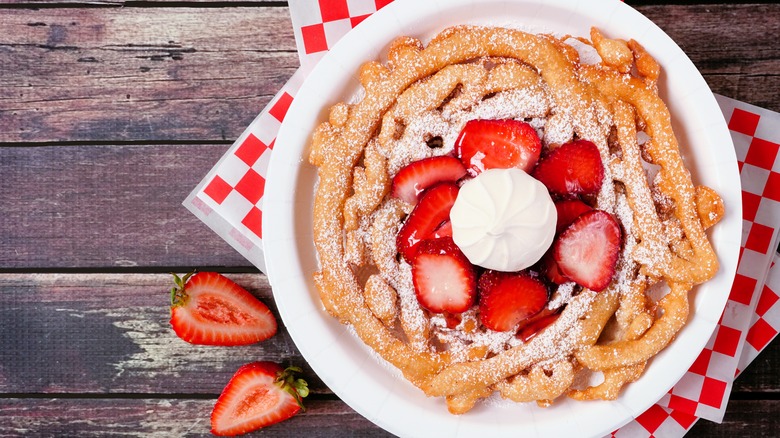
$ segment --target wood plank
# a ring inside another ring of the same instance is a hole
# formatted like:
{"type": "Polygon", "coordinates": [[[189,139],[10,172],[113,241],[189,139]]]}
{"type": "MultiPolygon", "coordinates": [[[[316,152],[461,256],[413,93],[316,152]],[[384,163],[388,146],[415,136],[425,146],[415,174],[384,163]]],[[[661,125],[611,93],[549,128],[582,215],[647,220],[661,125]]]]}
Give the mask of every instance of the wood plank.
{"type": "MultiPolygon", "coordinates": [[[[251,346],[229,348],[194,346],[179,340],[169,326],[168,300],[171,283],[169,274],[0,274],[0,319],[6,328],[0,334],[0,393],[84,393],[107,394],[138,393],[165,393],[217,394],[241,364],[255,360],[270,360],[303,366],[305,362],[283,326],[273,339],[251,346]],[[56,362],[56,367],[44,366],[56,362]]],[[[780,391],[780,376],[773,370],[780,357],[780,342],[774,342],[736,382],[734,390],[749,398],[780,391]]],[[[278,317],[267,278],[261,274],[227,274],[266,303],[278,317]]],[[[317,393],[330,393],[308,368],[306,376],[317,393]]]]}
{"type": "Polygon", "coordinates": [[[635,7],[660,27],[682,48],[701,72],[714,92],[775,111],[780,111],[780,48],[776,43],[776,37],[780,32],[780,4],[735,4],[730,2],[721,4],[677,5],[659,5],[639,6],[635,7]]]}
{"type": "MultiPolygon", "coordinates": [[[[39,436],[77,436],[84,437],[114,435],[169,436],[208,437],[210,426],[209,419],[214,400],[170,399],[66,399],[49,398],[36,399],[0,398],[0,406],[4,414],[0,422],[0,436],[32,435],[39,436]]],[[[306,401],[307,410],[288,420],[250,435],[269,437],[388,437],[392,436],[355,412],[340,400],[314,400],[306,401]]],[[[700,419],[685,437],[729,438],[737,436],[775,436],[780,427],[777,413],[780,409],[780,401],[774,400],[732,402],[722,425],[700,419]]]]}
{"type": "Polygon", "coordinates": [[[281,325],[278,333],[270,339],[250,346],[228,347],[190,345],[177,337],[169,325],[170,274],[0,274],[0,319],[4,328],[0,331],[0,393],[85,393],[94,394],[173,393],[217,395],[240,365],[257,360],[268,360],[304,368],[304,375],[315,393],[331,393],[306,364],[279,319],[266,277],[260,274],[227,275],[256,295],[271,308],[281,325]]]}
{"type": "MultiPolygon", "coordinates": [[[[283,328],[274,338],[254,346],[233,348],[192,346],[177,339],[167,324],[168,275],[158,274],[0,274],[0,319],[8,329],[0,332],[0,393],[7,395],[0,402],[4,415],[0,423],[0,436],[24,432],[47,435],[121,433],[134,424],[137,432],[177,433],[186,430],[198,434],[207,432],[207,419],[214,399],[237,367],[248,361],[264,359],[299,365],[305,364],[283,328]],[[62,400],[56,394],[81,394],[82,399],[62,400]],[[51,394],[53,398],[27,397],[22,394],[51,394]],[[143,399],[144,394],[154,394],[155,399],[143,399]],[[114,398],[101,399],[100,394],[114,398]]],[[[361,436],[381,432],[342,403],[317,396],[306,414],[269,434],[309,431],[316,436],[333,436],[340,430],[350,430],[361,436]]],[[[690,436],[727,436],[747,424],[758,436],[777,427],[777,417],[769,414],[780,408],[776,400],[762,401],[748,400],[743,399],[730,401],[724,425],[719,426],[703,421],[696,425],[690,436]]],[[[771,356],[766,353],[739,379],[735,388],[746,389],[740,382],[752,373],[762,377],[760,387],[749,388],[755,398],[778,391],[777,376],[774,372],[779,350],[776,342],[769,349],[771,356]]],[[[261,274],[228,275],[264,301],[276,312],[266,279],[261,274]]],[[[312,385],[315,394],[331,394],[311,370],[305,366],[304,376],[312,385]]]]}
{"type": "MultiPolygon", "coordinates": [[[[152,140],[234,140],[299,65],[286,7],[213,8],[205,12],[196,8],[133,8],[89,8],[28,10],[16,9],[3,11],[5,33],[0,44],[0,63],[10,72],[0,77],[0,123],[7,128],[0,133],[0,142],[22,142],[152,140]]],[[[676,40],[701,70],[713,91],[780,112],[780,47],[772,41],[780,22],[780,4],[714,5],[664,5],[636,6],[676,40]]]]}
{"type": "MultiPolygon", "coordinates": [[[[175,436],[200,437],[210,436],[210,414],[215,400],[147,399],[0,399],[0,404],[3,414],[0,424],[0,436],[66,436],[95,437],[127,435],[168,437],[175,436]]],[[[276,424],[247,436],[280,437],[328,437],[339,438],[351,436],[358,437],[392,437],[338,400],[306,400],[307,410],[281,423],[276,424]]]]}
{"type": "Polygon", "coordinates": [[[723,422],[719,424],[704,420],[699,420],[685,437],[689,438],[693,437],[722,438],[745,437],[776,437],[780,426],[780,418],[777,414],[780,410],[780,400],[739,400],[730,402],[723,422]]]}
{"type": "Polygon", "coordinates": [[[201,139],[223,140],[236,138],[299,66],[287,8],[276,7],[200,9],[194,8],[89,8],[26,10],[3,10],[3,34],[0,41],[0,64],[5,67],[0,83],[0,142],[201,139]]]}
{"type": "Polygon", "coordinates": [[[732,390],[732,394],[737,393],[738,397],[753,398],[759,398],[763,395],[769,395],[775,398],[780,392],[780,373],[777,372],[777,364],[780,363],[780,339],[776,339],[771,342],[735,381],[732,390]]]}
{"type": "Polygon", "coordinates": [[[0,268],[106,268],[227,266],[250,268],[252,265],[180,204],[230,146],[225,144],[198,145],[0,147],[0,161],[3,175],[0,179],[0,262],[0,268]]]}

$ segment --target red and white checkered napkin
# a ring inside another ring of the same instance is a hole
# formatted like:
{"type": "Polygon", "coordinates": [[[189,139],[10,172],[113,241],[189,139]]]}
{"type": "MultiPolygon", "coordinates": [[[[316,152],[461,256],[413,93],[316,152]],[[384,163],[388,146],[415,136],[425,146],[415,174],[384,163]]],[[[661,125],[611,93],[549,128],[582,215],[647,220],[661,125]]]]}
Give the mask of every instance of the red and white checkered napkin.
{"type": "Polygon", "coordinates": [[[740,256],[736,275],[725,310],[711,339],[690,369],[666,396],[658,402],[662,405],[692,415],[718,422],[722,421],[731,388],[731,383],[736,373],[753,315],[776,249],[780,218],[780,162],[777,158],[780,135],[776,128],[780,123],[780,115],[721,96],[716,97],[728,124],[735,147],[742,184],[743,214],[743,231],[740,256]]]}
{"type": "Polygon", "coordinates": [[[309,71],[330,48],[342,37],[366,18],[394,0],[308,0],[297,2],[291,2],[290,7],[291,18],[301,66],[309,71]]]}
{"type": "Polygon", "coordinates": [[[304,71],[300,68],[247,128],[183,202],[186,207],[241,254],[261,270],[265,272],[265,261],[262,249],[262,201],[270,156],[278,131],[296,92],[300,87],[305,77],[304,71]]]}
{"type": "Polygon", "coordinates": [[[686,374],[659,402],[626,426],[612,434],[617,437],[645,436],[649,433],[656,436],[682,436],[700,417],[718,422],[723,420],[733,380],[776,336],[780,330],[780,266],[776,264],[780,257],[776,252],[780,225],[780,129],[780,114],[721,96],[716,97],[729,127],[736,151],[742,185],[743,215],[743,232],[737,272],[724,313],[709,342],[686,374]]]}
{"type": "MultiPolygon", "coordinates": [[[[725,311],[711,339],[695,363],[675,387],[656,404],[629,424],[614,432],[612,436],[682,436],[700,418],[721,422],[733,380],[775,336],[780,328],[780,308],[776,291],[780,294],[780,268],[770,269],[780,227],[780,160],[778,156],[780,141],[780,114],[717,95],[734,140],[742,182],[744,224],[741,250],[737,273],[725,311]]],[[[302,66],[186,199],[183,204],[261,270],[265,269],[262,247],[262,201],[265,178],[276,135],[293,98],[308,73],[325,52],[353,27],[392,0],[312,0],[290,3],[291,15],[302,66]]]]}
{"type": "MultiPolygon", "coordinates": [[[[750,312],[751,319],[744,337],[745,342],[739,350],[739,364],[735,377],[739,375],[776,336],[780,330],[780,305],[778,298],[780,294],[780,255],[775,252],[765,283],[750,290],[757,305],[754,312],[750,312]]],[[[700,404],[687,398],[681,401],[671,401],[671,395],[667,395],[666,401],[675,408],[665,407],[660,401],[634,420],[617,431],[613,432],[612,436],[617,438],[647,436],[678,437],[684,435],[700,417],[690,413],[700,404]]],[[[711,361],[713,339],[701,354],[711,361]]],[[[701,371],[692,371],[697,367],[696,363],[687,374],[697,374],[701,371]]],[[[737,287],[737,280],[732,289],[732,298],[737,287]]],[[[726,397],[723,397],[722,407],[725,411],[726,397]]],[[[670,393],[677,391],[682,381],[670,393]]],[[[716,331],[713,340],[718,336],[716,331]]],[[[697,363],[702,361],[701,356],[697,363]]]]}

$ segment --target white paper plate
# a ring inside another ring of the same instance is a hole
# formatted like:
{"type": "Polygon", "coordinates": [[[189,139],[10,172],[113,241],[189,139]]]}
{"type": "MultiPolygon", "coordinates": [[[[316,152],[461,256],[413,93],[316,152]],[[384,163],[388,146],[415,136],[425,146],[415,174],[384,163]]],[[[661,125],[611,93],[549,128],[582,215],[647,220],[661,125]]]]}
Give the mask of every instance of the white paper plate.
{"type": "Polygon", "coordinates": [[[706,343],[723,311],[735,272],[741,235],[741,209],[740,182],[733,145],[721,112],[705,81],[685,54],[663,31],[630,7],[616,0],[417,1],[396,0],[349,33],[320,61],[297,94],[281,128],[271,160],[263,207],[264,246],[269,277],[281,316],[296,345],[318,376],[343,400],[362,415],[388,431],[401,436],[429,437],[434,436],[602,436],[625,424],[660,399],[688,369],[706,343]],[[723,197],[727,207],[726,217],[710,234],[722,266],[716,277],[693,291],[693,315],[673,343],[652,360],[642,378],[627,387],[616,401],[575,402],[565,399],[544,410],[533,404],[483,403],[463,416],[450,416],[442,399],[430,398],[399,376],[399,372],[380,360],[350,331],[324,312],[311,278],[318,266],[312,239],[312,201],[317,172],[306,160],[312,129],[326,119],[327,109],[333,104],[351,96],[358,88],[356,73],[361,63],[384,55],[389,42],[399,35],[411,35],[426,40],[447,26],[461,23],[498,25],[529,30],[588,36],[591,25],[599,27],[608,37],[635,38],[663,65],[660,90],[675,119],[674,128],[695,181],[715,188],[723,197]]]}

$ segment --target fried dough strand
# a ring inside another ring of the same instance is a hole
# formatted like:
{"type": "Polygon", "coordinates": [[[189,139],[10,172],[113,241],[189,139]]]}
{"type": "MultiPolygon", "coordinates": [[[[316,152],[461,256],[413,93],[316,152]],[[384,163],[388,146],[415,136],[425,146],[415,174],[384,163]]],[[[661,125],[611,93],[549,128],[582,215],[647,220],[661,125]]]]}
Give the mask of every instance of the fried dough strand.
{"type": "Polygon", "coordinates": [[[724,204],[714,189],[694,185],[682,159],[668,109],[656,91],[661,67],[636,40],[609,39],[594,27],[588,41],[604,61],[594,64],[580,63],[577,51],[560,38],[495,27],[456,26],[442,31],[426,45],[411,37],[400,37],[390,45],[386,64],[370,60],[358,71],[363,97],[355,104],[337,103],[313,134],[309,161],[318,167],[313,229],[321,270],[313,275],[325,309],[342,323],[351,325],[358,337],[429,396],[445,397],[447,408],[456,415],[469,411],[479,400],[497,392],[507,399],[547,406],[564,393],[577,400],[614,399],[622,387],[639,378],[653,356],[669,344],[688,319],[690,289],[712,277],[718,269],[718,260],[704,230],[724,216],[724,204]],[[509,334],[488,333],[472,312],[464,314],[454,329],[445,315],[434,315],[422,309],[416,301],[409,266],[396,254],[395,235],[413,206],[389,196],[392,177],[403,166],[425,157],[451,154],[456,134],[468,120],[476,118],[515,118],[528,120],[541,130],[545,149],[576,139],[587,139],[598,146],[605,168],[605,181],[596,199],[597,207],[616,215],[627,234],[613,283],[600,294],[578,287],[555,322],[524,344],[509,334]],[[603,383],[584,389],[574,389],[575,373],[602,372],[603,383]],[[646,291],[666,283],[670,291],[656,303],[646,291]],[[656,167],[657,177],[648,180],[648,167],[656,167]],[[356,272],[373,272],[363,278],[356,272]]]}

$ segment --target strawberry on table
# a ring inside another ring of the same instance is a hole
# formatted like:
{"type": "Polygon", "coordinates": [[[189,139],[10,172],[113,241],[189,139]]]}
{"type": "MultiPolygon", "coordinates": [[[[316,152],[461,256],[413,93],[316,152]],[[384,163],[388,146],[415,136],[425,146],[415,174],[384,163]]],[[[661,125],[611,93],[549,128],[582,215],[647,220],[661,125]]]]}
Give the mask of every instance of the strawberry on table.
{"type": "MultiPolygon", "coordinates": [[[[434,233],[448,221],[451,208],[455,201],[459,188],[453,183],[441,183],[425,191],[417,204],[406,220],[396,237],[397,250],[407,262],[411,263],[416,253],[418,244],[423,240],[433,237],[434,233]]],[[[443,229],[446,233],[447,228],[443,229]]]]}
{"type": "Polygon", "coordinates": [[[432,312],[441,313],[459,314],[467,310],[474,304],[476,295],[476,272],[473,266],[453,241],[451,237],[441,237],[441,238],[422,241],[412,265],[412,278],[418,301],[425,308],[432,312]]]}
{"type": "Polygon", "coordinates": [[[308,387],[306,381],[295,378],[295,373],[301,373],[301,368],[291,367],[284,369],[274,362],[255,362],[241,366],[228,383],[217,400],[211,415],[212,434],[230,436],[247,433],[285,420],[293,416],[303,409],[302,398],[308,395],[308,387]]]}
{"type": "Polygon", "coordinates": [[[524,271],[518,272],[503,272],[490,270],[485,272],[480,278],[478,284],[479,298],[479,317],[482,324],[489,329],[496,331],[507,331],[515,328],[518,324],[542,311],[545,307],[549,299],[548,291],[543,282],[524,271]]]}
{"type": "Polygon", "coordinates": [[[618,258],[622,240],[620,226],[609,213],[599,210],[594,210],[585,213],[578,217],[558,238],[554,245],[554,257],[561,272],[564,276],[581,285],[595,291],[602,291],[609,285],[615,272],[615,266],[618,258]]]}
{"type": "Polygon", "coordinates": [[[411,204],[416,204],[421,193],[430,187],[441,182],[456,182],[468,173],[459,159],[451,156],[437,156],[415,161],[404,167],[393,177],[391,195],[411,204]]]}
{"type": "Polygon", "coordinates": [[[190,343],[204,345],[220,345],[227,346],[252,344],[266,339],[274,335],[277,329],[277,321],[267,306],[233,281],[215,272],[200,272],[194,275],[190,273],[181,278],[174,274],[175,286],[171,291],[171,324],[178,337],[190,343]]]}
{"type": "Polygon", "coordinates": [[[467,122],[456,141],[455,146],[456,153],[469,171],[475,175],[485,170],[493,168],[518,168],[530,173],[539,158],[541,151],[541,141],[534,128],[525,122],[511,119],[503,120],[472,120],[467,122]]]}
{"type": "Polygon", "coordinates": [[[592,142],[585,140],[577,140],[565,144],[553,150],[545,157],[541,159],[531,175],[538,179],[545,185],[551,193],[562,195],[583,194],[596,194],[601,187],[604,177],[604,169],[598,148],[592,142]]]}

